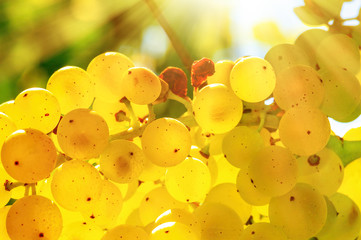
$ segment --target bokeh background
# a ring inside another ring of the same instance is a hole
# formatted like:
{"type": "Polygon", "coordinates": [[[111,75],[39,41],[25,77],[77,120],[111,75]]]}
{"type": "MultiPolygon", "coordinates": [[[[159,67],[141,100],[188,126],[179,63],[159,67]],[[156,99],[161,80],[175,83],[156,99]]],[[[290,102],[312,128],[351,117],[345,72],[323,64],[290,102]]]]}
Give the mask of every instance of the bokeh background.
{"type": "MultiPolygon", "coordinates": [[[[135,62],[136,66],[145,66],[158,73],[168,66],[175,66],[184,69],[189,77],[189,72],[182,62],[174,46],[175,42],[170,40],[164,29],[164,23],[168,26],[173,38],[177,40],[178,45],[191,61],[206,57],[210,58],[214,61],[225,59],[235,60],[242,56],[251,55],[263,57],[270,47],[278,43],[293,43],[299,34],[310,27],[304,25],[293,12],[294,7],[304,5],[302,0],[150,0],[156,8],[151,9],[145,0],[0,0],[0,103],[14,98],[21,91],[30,87],[45,87],[49,76],[56,70],[66,65],[78,66],[85,69],[92,58],[101,53],[108,51],[117,51],[127,55],[135,62]],[[163,25],[155,16],[160,13],[164,18],[163,25]]],[[[356,17],[361,6],[361,0],[355,0],[344,4],[341,17],[349,18],[356,17]]],[[[342,124],[332,121],[332,128],[341,137],[348,128],[361,126],[360,118],[351,123],[342,124]]],[[[182,112],[177,104],[171,103],[159,107],[159,111],[166,115],[178,115],[182,112]]]]}

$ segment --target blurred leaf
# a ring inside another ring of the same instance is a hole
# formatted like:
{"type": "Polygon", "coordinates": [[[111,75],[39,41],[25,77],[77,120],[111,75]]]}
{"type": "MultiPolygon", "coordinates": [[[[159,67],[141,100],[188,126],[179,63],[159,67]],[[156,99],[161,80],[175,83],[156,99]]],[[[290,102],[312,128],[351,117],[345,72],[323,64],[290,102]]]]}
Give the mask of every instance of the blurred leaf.
{"type": "Polygon", "coordinates": [[[286,38],[281,32],[278,26],[275,22],[263,22],[258,24],[253,27],[253,33],[255,38],[260,41],[267,44],[274,45],[286,42],[286,38]]]}
{"type": "Polygon", "coordinates": [[[294,10],[295,14],[299,17],[302,22],[308,25],[315,26],[321,25],[323,24],[327,24],[329,17],[327,16],[325,16],[319,13],[317,13],[309,7],[307,6],[299,6],[301,7],[296,7],[294,10]]]}

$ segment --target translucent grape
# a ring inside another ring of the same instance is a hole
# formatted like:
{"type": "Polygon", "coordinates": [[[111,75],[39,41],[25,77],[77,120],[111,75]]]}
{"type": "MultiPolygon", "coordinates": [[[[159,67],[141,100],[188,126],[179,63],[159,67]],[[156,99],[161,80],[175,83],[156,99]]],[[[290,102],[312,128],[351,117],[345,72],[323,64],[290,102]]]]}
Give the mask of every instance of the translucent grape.
{"type": "Polygon", "coordinates": [[[294,65],[280,72],[277,76],[277,81],[276,86],[273,93],[274,98],[276,102],[281,108],[286,110],[292,107],[302,105],[306,105],[312,107],[318,108],[321,104],[324,98],[325,91],[324,87],[323,82],[318,74],[316,70],[308,66],[302,65],[294,65]]]}
{"type": "Polygon", "coordinates": [[[171,118],[159,118],[148,125],[145,129],[142,135],[141,140],[141,144],[144,152],[147,158],[149,159],[155,164],[159,166],[166,167],[174,166],[178,164],[184,160],[188,155],[191,148],[191,137],[189,132],[185,125],[179,121],[175,119],[171,118]]]}
{"type": "Polygon", "coordinates": [[[120,183],[128,183],[138,178],[142,171],[144,167],[145,158],[143,153],[141,149],[134,143],[130,141],[121,139],[117,140],[111,141],[105,149],[101,154],[100,159],[100,166],[101,170],[106,177],[113,181],[120,183]]]}
{"type": "Polygon", "coordinates": [[[17,130],[9,136],[3,145],[1,153],[1,157],[2,163],[6,171],[15,179],[21,182],[28,183],[34,183],[49,176],[55,166],[57,158],[57,154],[55,146],[49,137],[41,131],[34,129],[17,130]]]}
{"type": "Polygon", "coordinates": [[[20,93],[15,99],[15,111],[17,112],[16,116],[12,116],[15,123],[18,128],[22,129],[27,128],[31,128],[39,130],[45,133],[49,133],[55,128],[59,121],[60,117],[60,106],[58,101],[54,95],[46,89],[38,88],[30,88],[20,93]]]}
{"type": "Polygon", "coordinates": [[[215,159],[211,154],[209,155],[202,153],[201,149],[193,145],[191,148],[190,154],[189,155],[194,158],[201,160],[208,168],[210,172],[211,178],[211,185],[212,187],[215,183],[218,177],[218,168],[217,163],[215,159]]]}
{"type": "Polygon", "coordinates": [[[11,207],[7,215],[6,224],[7,231],[11,239],[23,240],[46,239],[58,239],[62,231],[63,221],[59,208],[50,200],[44,197],[35,195],[31,195],[17,200],[11,207]]]}
{"type": "Polygon", "coordinates": [[[231,72],[230,79],[231,86],[236,95],[241,99],[248,102],[259,102],[264,100],[269,97],[272,93],[275,87],[276,82],[276,78],[275,73],[271,64],[267,61],[263,59],[256,57],[248,57],[243,59],[236,63],[231,72]]]}
{"type": "Polygon", "coordinates": [[[159,79],[157,75],[156,75],[150,70],[146,68],[142,67],[134,67],[128,69],[127,74],[124,75],[121,82],[124,94],[127,99],[133,103],[138,104],[144,105],[145,104],[149,104],[153,102],[157,99],[161,92],[161,84],[159,79]]]}
{"type": "Polygon", "coordinates": [[[63,114],[65,114],[77,108],[88,108],[91,104],[94,98],[95,94],[94,84],[90,76],[86,71],[81,68],[73,66],[68,66],[60,69],[53,73],[49,79],[47,83],[46,89],[53,93],[59,102],[60,107],[63,114]]]}
{"type": "Polygon", "coordinates": [[[196,120],[199,125],[204,131],[213,133],[218,134],[224,133],[229,131],[235,127],[241,119],[243,112],[243,108],[242,101],[233,93],[231,89],[222,84],[211,84],[201,89],[197,94],[193,100],[193,107],[194,115],[196,120]]]}
{"type": "Polygon", "coordinates": [[[18,114],[14,103],[16,102],[14,100],[10,100],[1,104],[0,105],[0,112],[4,113],[5,114],[12,119],[13,122],[14,120],[18,114]]]}
{"type": "Polygon", "coordinates": [[[145,158],[144,161],[144,168],[139,177],[139,180],[144,181],[156,181],[163,178],[165,174],[166,170],[166,168],[165,167],[161,167],[157,165],[155,165],[152,161],[147,158],[145,158]]]}
{"type": "Polygon", "coordinates": [[[215,63],[215,72],[212,76],[208,76],[207,78],[207,82],[208,84],[219,83],[223,84],[229,88],[231,88],[230,81],[230,73],[232,69],[235,64],[233,61],[227,60],[222,60],[215,63]]]}
{"type": "Polygon", "coordinates": [[[120,53],[116,52],[107,52],[99,55],[94,58],[89,64],[87,68],[87,72],[89,73],[92,78],[92,80],[95,84],[95,97],[107,102],[115,102],[119,100],[125,96],[123,91],[124,87],[121,83],[122,78],[129,68],[134,67],[134,63],[126,56],[120,53]]]}
{"type": "Polygon", "coordinates": [[[257,152],[264,147],[264,142],[261,136],[257,130],[250,128],[246,126],[238,126],[227,133],[223,139],[222,148],[224,154],[227,160],[234,166],[240,168],[246,169],[254,157],[257,152]]]}
{"type": "Polygon", "coordinates": [[[117,239],[136,240],[148,240],[149,238],[148,234],[142,229],[142,228],[130,225],[121,225],[109,230],[103,237],[101,240],[112,240],[117,239]]]}
{"type": "Polygon", "coordinates": [[[272,198],[269,205],[269,213],[270,223],[280,227],[290,239],[300,240],[309,239],[321,230],[326,221],[327,213],[327,207],[326,202],[322,194],[308,184],[298,183],[291,191],[284,195],[272,198]]]}
{"type": "Polygon", "coordinates": [[[96,157],[104,150],[108,143],[109,132],[108,127],[104,119],[94,111],[87,109],[75,109],[64,116],[58,125],[57,134],[58,143],[65,154],[73,158],[82,159],[88,159],[96,157]]]}
{"type": "Polygon", "coordinates": [[[182,223],[176,222],[168,222],[160,225],[153,229],[151,234],[150,236],[150,240],[166,240],[170,239],[175,240],[185,240],[183,239],[192,240],[197,240],[198,238],[196,234],[189,227],[182,223]]]}
{"type": "Polygon", "coordinates": [[[83,210],[87,208],[92,205],[92,201],[95,201],[99,199],[101,194],[102,188],[102,181],[99,172],[90,164],[81,160],[71,160],[64,163],[54,171],[52,180],[51,181],[51,188],[52,194],[57,203],[61,206],[71,211],[78,211],[83,210]]]}
{"type": "Polygon", "coordinates": [[[184,202],[202,202],[204,199],[209,189],[210,189],[211,179],[210,173],[208,167],[200,160],[194,158],[188,157],[181,163],[176,166],[168,168],[165,175],[165,185],[170,195],[179,201],[184,202]]]}
{"type": "Polygon", "coordinates": [[[288,239],[286,235],[280,229],[269,223],[263,222],[259,222],[248,226],[243,232],[241,236],[240,240],[261,240],[265,239],[270,240],[286,240],[288,239]]]}
{"type": "Polygon", "coordinates": [[[97,225],[82,221],[79,221],[64,225],[62,233],[59,239],[60,240],[97,240],[101,239],[104,234],[104,231],[98,226],[97,225]]]}
{"type": "Polygon", "coordinates": [[[0,150],[6,138],[17,129],[17,128],[15,124],[12,119],[5,114],[1,112],[0,113],[0,150]]]}
{"type": "Polygon", "coordinates": [[[283,116],[280,121],[279,128],[279,132],[280,138],[282,142],[286,147],[290,149],[292,153],[305,156],[314,154],[318,152],[323,149],[326,145],[330,136],[330,124],[326,116],[318,109],[305,106],[298,106],[300,107],[291,108],[287,110],[283,116]]]}

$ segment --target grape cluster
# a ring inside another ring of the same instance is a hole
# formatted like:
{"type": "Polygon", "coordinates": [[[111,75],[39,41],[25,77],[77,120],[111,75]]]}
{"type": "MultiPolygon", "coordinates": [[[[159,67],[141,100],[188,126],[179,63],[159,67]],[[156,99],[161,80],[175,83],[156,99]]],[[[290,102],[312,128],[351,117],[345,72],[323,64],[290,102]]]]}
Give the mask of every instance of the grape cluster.
{"type": "MultiPolygon", "coordinates": [[[[158,75],[148,68],[135,66],[131,59],[121,53],[107,52],[95,57],[89,64],[86,70],[73,66],[62,67],[49,78],[46,88],[31,88],[21,92],[14,100],[0,104],[0,147],[1,151],[0,182],[0,238],[19,240],[47,239],[144,240],[244,240],[248,239],[303,240],[313,239],[326,240],[355,240],[361,231],[361,179],[360,128],[351,130],[341,139],[332,133],[328,117],[343,122],[351,121],[361,115],[360,58],[359,43],[343,32],[312,29],[301,34],[293,44],[282,44],[272,47],[263,59],[253,56],[243,57],[235,61],[225,60],[214,63],[206,58],[193,62],[191,76],[194,98],[187,97],[186,75],[180,68],[170,67],[158,75]],[[185,105],[186,111],[180,118],[158,117],[153,107],[170,99],[175,100],[185,105]]],[[[298,8],[296,13],[309,20],[313,7],[298,8]]]]}

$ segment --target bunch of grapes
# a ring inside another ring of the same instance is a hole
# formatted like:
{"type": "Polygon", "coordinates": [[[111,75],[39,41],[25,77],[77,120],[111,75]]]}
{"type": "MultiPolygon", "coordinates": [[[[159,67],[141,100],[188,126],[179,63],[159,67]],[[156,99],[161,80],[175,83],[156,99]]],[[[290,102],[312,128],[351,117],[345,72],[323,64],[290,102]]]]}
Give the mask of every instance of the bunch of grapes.
{"type": "MultiPolygon", "coordinates": [[[[352,121],[361,114],[360,54],[357,28],[346,28],[335,19],[329,30],[311,29],[301,34],[293,44],[282,44],[272,47],[263,59],[255,56],[242,57],[234,61],[226,60],[215,62],[207,58],[193,62],[190,79],[193,89],[193,100],[187,96],[187,75],[181,68],[168,67],[158,75],[148,68],[135,66],[131,59],[119,52],[106,52],[95,57],[85,70],[74,66],[66,66],[53,73],[47,83],[46,89],[32,88],[23,91],[13,100],[0,104],[0,145],[1,153],[0,176],[0,238],[18,240],[50,239],[75,240],[113,240],[117,239],[138,240],[244,240],[249,239],[292,240],[355,240],[361,231],[361,176],[361,128],[351,130],[341,139],[331,132],[329,117],[342,122],[352,121]],[[180,118],[157,117],[153,107],[169,100],[177,101],[185,105],[186,111],[180,118]]],[[[324,20],[333,19],[333,9],[316,2],[297,9],[296,13],[306,21],[324,20]]]]}

